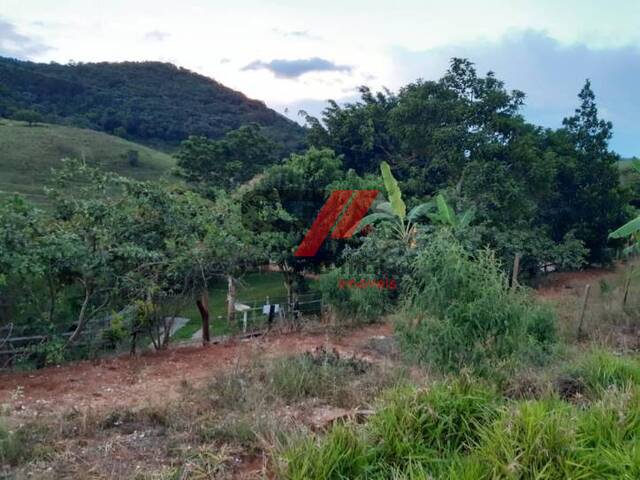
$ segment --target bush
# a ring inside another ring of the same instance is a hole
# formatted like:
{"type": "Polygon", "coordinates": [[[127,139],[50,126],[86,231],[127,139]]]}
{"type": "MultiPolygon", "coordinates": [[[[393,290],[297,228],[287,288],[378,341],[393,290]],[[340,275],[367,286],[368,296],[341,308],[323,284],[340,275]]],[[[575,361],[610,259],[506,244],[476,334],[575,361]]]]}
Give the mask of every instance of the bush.
{"type": "Polygon", "coordinates": [[[555,320],[551,310],[533,302],[523,290],[512,290],[507,287],[507,280],[492,252],[484,249],[474,256],[469,253],[446,231],[436,235],[418,256],[415,264],[412,290],[405,315],[412,320],[399,322],[398,333],[405,350],[420,361],[431,363],[444,370],[455,370],[468,367],[479,373],[486,372],[488,367],[494,366],[498,363],[510,362],[519,356],[521,360],[526,356],[528,361],[532,356],[539,360],[546,355],[555,339],[555,320]]]}
{"type": "Polygon", "coordinates": [[[284,457],[287,467],[281,478],[292,480],[310,480],[351,479],[362,478],[367,470],[370,462],[365,444],[356,430],[342,425],[336,425],[322,440],[318,441],[312,437],[306,439],[286,452],[284,457]]]}
{"type": "Polygon", "coordinates": [[[280,478],[318,480],[327,478],[374,479],[443,479],[472,480],[514,479],[562,480],[568,478],[588,478],[633,479],[640,478],[640,389],[633,387],[611,390],[598,402],[581,408],[554,398],[532,401],[504,401],[483,385],[464,382],[440,383],[427,390],[401,388],[390,393],[384,406],[364,425],[349,424],[335,426],[324,439],[316,437],[296,438],[289,442],[282,453],[285,469],[280,478]]]}
{"type": "Polygon", "coordinates": [[[14,120],[27,122],[29,126],[33,126],[35,124],[39,122],[44,122],[44,117],[39,112],[32,110],[18,110],[12,115],[12,119],[14,120]]]}
{"type": "Polygon", "coordinates": [[[387,312],[392,304],[391,299],[393,293],[392,284],[386,279],[382,279],[370,274],[357,275],[352,273],[346,273],[339,268],[321,276],[319,284],[324,304],[331,306],[334,312],[340,320],[348,320],[356,322],[371,322],[378,319],[387,312]]]}

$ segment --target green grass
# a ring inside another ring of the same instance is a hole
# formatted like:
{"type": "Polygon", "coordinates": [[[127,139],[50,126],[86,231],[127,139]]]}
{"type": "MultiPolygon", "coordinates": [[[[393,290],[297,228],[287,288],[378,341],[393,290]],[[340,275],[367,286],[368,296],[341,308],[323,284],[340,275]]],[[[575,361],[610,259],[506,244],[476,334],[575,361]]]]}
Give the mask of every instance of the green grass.
{"type": "Polygon", "coordinates": [[[568,368],[567,375],[579,381],[584,387],[587,394],[592,398],[599,398],[606,391],[613,387],[618,388],[622,388],[631,385],[640,386],[640,363],[637,358],[617,356],[609,352],[597,349],[590,352],[576,363],[568,368]]]}
{"type": "MultiPolygon", "coordinates": [[[[263,304],[268,296],[271,299],[282,299],[286,294],[282,274],[278,272],[266,272],[262,273],[250,273],[243,276],[238,287],[237,296],[238,301],[247,303],[252,306],[258,306],[263,304]]],[[[209,291],[210,326],[212,335],[222,335],[230,333],[231,329],[226,319],[227,305],[226,299],[227,291],[227,280],[219,279],[212,286],[209,291]]],[[[189,340],[201,327],[201,318],[197,308],[194,304],[189,306],[179,315],[191,319],[188,323],[175,333],[174,340],[189,340]]]]}
{"type": "Polygon", "coordinates": [[[611,388],[598,402],[581,406],[560,400],[552,396],[536,400],[514,401],[498,397],[492,390],[481,385],[445,382],[431,385],[428,390],[403,387],[394,392],[365,426],[352,423],[336,426],[325,435],[309,435],[284,443],[279,458],[280,474],[278,478],[307,480],[334,479],[423,479],[517,479],[557,480],[568,479],[640,479],[640,389],[637,384],[611,388]]]}
{"type": "Polygon", "coordinates": [[[43,190],[52,168],[58,166],[61,159],[68,157],[83,158],[89,163],[125,176],[141,180],[157,178],[168,172],[175,164],[175,160],[168,154],[113,136],[92,130],[45,124],[40,124],[29,127],[27,123],[0,119],[0,195],[20,193],[39,203],[47,203],[43,190]],[[129,165],[126,155],[129,150],[137,150],[139,154],[139,165],[135,167],[129,165]]]}

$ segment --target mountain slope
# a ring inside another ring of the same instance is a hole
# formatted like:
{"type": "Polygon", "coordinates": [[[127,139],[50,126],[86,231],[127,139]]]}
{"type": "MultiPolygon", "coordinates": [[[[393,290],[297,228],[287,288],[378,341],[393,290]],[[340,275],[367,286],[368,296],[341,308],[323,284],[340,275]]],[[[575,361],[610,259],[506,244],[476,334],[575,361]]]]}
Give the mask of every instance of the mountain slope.
{"type": "Polygon", "coordinates": [[[26,123],[6,120],[0,120],[0,195],[15,193],[23,194],[35,201],[43,204],[46,200],[43,190],[52,168],[59,164],[61,159],[67,157],[84,158],[87,163],[137,179],[154,179],[168,173],[176,162],[170,155],[120,138],[96,131],[56,125],[41,124],[29,127],[26,123]],[[138,159],[137,166],[132,166],[128,158],[128,151],[137,151],[138,159]]]}
{"type": "Polygon", "coordinates": [[[304,128],[266,107],[261,101],[253,100],[209,78],[171,64],[155,62],[85,63],[64,65],[36,63],[0,57],[0,116],[8,117],[17,109],[34,109],[43,114],[48,123],[60,123],[99,130],[125,137],[149,145],[175,146],[189,135],[203,135],[213,138],[219,138],[228,131],[249,123],[259,123],[263,128],[266,135],[283,146],[284,153],[300,148],[304,141],[304,128]]]}

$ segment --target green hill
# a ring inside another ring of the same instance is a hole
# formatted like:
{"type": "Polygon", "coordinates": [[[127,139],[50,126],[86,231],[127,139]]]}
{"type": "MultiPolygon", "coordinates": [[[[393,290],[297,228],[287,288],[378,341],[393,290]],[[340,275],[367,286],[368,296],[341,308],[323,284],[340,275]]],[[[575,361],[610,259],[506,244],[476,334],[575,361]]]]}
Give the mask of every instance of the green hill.
{"type": "Polygon", "coordinates": [[[171,64],[158,62],[84,63],[63,65],[55,63],[37,63],[0,57],[0,117],[10,118],[17,110],[28,109],[35,110],[43,115],[48,123],[71,125],[106,132],[151,146],[173,147],[190,135],[202,135],[214,139],[220,138],[227,132],[249,123],[260,124],[266,136],[282,146],[282,155],[301,148],[305,142],[305,130],[296,123],[268,108],[264,103],[249,98],[209,78],[171,64]]]}
{"type": "Polygon", "coordinates": [[[45,124],[30,126],[22,122],[0,119],[0,194],[5,195],[13,193],[23,194],[35,201],[42,203],[46,199],[43,190],[52,167],[58,165],[61,159],[67,157],[83,158],[90,164],[100,166],[104,169],[137,179],[148,179],[157,178],[168,172],[176,163],[170,155],[105,133],[84,129],[45,124]],[[138,166],[132,166],[128,158],[128,151],[138,151],[138,166]]]}

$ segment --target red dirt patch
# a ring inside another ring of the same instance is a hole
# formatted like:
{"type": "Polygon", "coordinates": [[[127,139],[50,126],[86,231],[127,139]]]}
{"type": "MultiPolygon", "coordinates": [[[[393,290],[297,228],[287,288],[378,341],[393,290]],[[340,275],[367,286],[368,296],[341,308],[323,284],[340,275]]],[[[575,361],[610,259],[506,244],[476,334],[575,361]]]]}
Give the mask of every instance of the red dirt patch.
{"type": "Polygon", "coordinates": [[[234,340],[204,348],[200,346],[175,347],[165,351],[147,353],[134,357],[125,355],[92,362],[86,361],[24,373],[0,373],[0,403],[9,402],[18,388],[22,390],[20,398],[12,403],[18,414],[31,414],[35,411],[45,413],[67,410],[71,408],[83,409],[89,407],[96,409],[154,403],[177,398],[182,383],[197,384],[210,378],[214,373],[251,360],[259,354],[261,358],[303,352],[322,346],[336,349],[340,354],[351,355],[364,346],[370,338],[381,335],[391,335],[392,327],[386,323],[349,330],[340,336],[323,333],[308,333],[270,334],[263,337],[245,340],[234,340]]]}

